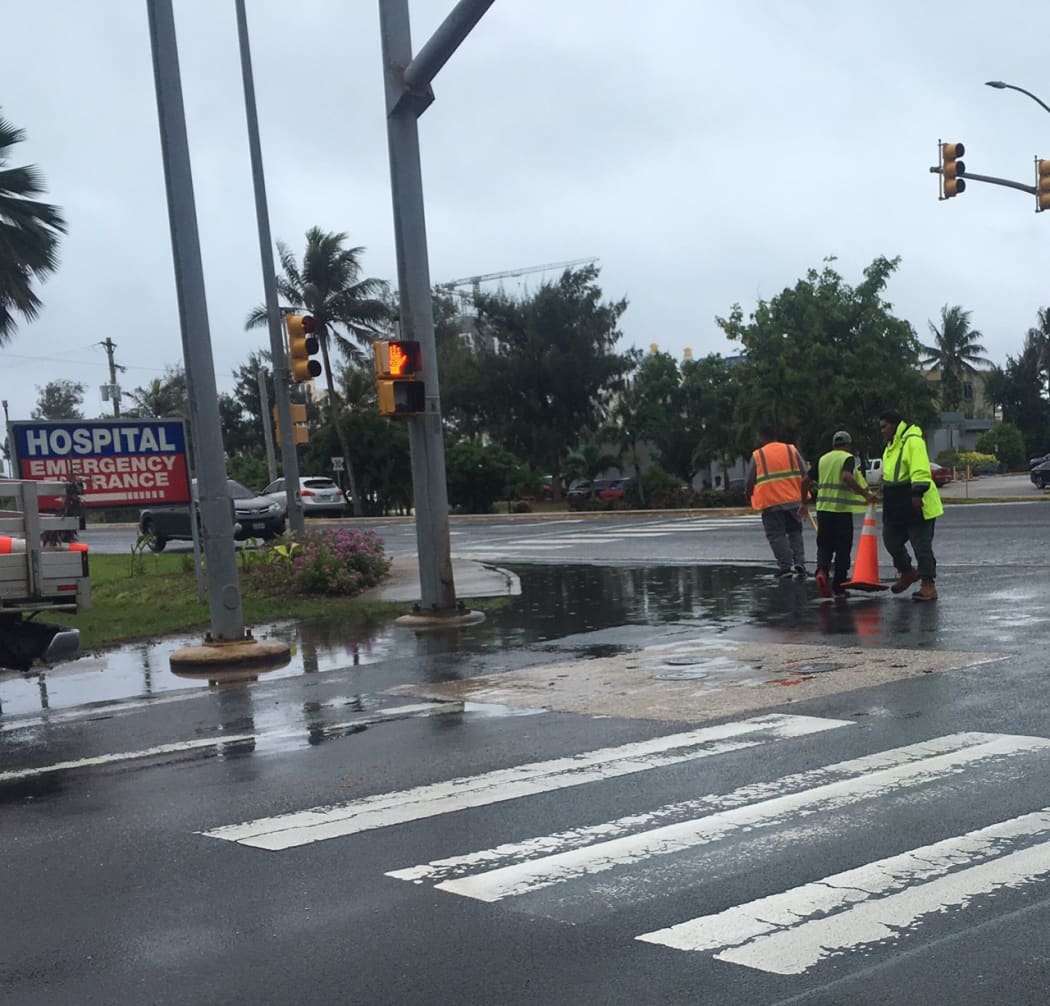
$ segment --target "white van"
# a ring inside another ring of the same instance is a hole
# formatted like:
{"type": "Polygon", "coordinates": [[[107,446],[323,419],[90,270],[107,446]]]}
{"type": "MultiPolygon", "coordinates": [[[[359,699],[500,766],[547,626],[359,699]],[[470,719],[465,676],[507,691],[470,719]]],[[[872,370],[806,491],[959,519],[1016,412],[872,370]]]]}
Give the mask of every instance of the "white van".
{"type": "MultiPolygon", "coordinates": [[[[869,486],[876,486],[880,484],[882,480],[882,457],[878,457],[868,459],[863,469],[864,476],[869,486]]],[[[860,463],[858,458],[858,464],[860,463]]]]}

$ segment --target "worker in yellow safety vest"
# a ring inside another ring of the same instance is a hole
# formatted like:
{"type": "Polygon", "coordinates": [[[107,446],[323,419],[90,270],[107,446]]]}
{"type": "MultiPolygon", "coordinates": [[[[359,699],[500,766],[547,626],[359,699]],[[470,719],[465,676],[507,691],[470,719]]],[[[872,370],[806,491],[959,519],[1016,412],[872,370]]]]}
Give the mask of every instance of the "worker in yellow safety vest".
{"type": "Polygon", "coordinates": [[[854,514],[863,511],[867,503],[874,503],[875,497],[870,491],[852,453],[852,439],[849,431],[839,430],[832,436],[832,449],[821,456],[817,466],[816,502],[817,520],[817,561],[816,581],[818,590],[823,597],[845,598],[847,593],[843,585],[847,582],[854,536],[854,514]]]}
{"type": "Polygon", "coordinates": [[[890,590],[898,595],[921,578],[920,588],[912,596],[914,601],[932,601],[937,599],[936,578],[936,563],[933,546],[935,520],[945,512],[939,493],[933,481],[928,454],[922,429],[905,421],[899,412],[888,410],[879,416],[880,429],[887,442],[883,454],[883,540],[899,576],[890,590]],[[909,540],[914,550],[917,569],[913,566],[907,546],[909,540]]]}
{"type": "Polygon", "coordinates": [[[775,430],[764,424],[758,431],[759,447],[751,454],[745,478],[745,492],[749,495],[753,509],[761,512],[763,527],[778,567],[774,575],[778,578],[795,577],[804,578],[806,574],[802,530],[802,520],[808,516],[807,506],[809,483],[806,466],[797,448],[793,445],[777,440],[775,430]]]}

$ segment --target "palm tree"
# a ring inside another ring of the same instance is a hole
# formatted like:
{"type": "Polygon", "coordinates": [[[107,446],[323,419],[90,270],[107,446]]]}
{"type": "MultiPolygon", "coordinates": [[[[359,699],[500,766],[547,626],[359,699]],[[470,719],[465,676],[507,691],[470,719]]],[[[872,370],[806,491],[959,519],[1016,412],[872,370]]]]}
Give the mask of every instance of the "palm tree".
{"type": "Polygon", "coordinates": [[[1041,387],[1045,395],[1050,387],[1050,308],[1040,308],[1037,312],[1038,325],[1028,329],[1028,341],[1037,347],[1039,363],[1041,387]]]}
{"type": "MultiPolygon", "coordinates": [[[[362,363],[368,358],[361,348],[370,346],[371,341],[388,333],[390,317],[387,301],[387,283],[376,278],[361,278],[361,258],[365,249],[361,247],[346,248],[347,234],[328,233],[315,226],[306,232],[306,246],[301,269],[290,249],[280,241],[277,245],[283,274],[277,277],[278,293],[285,302],[281,313],[304,310],[314,317],[327,386],[326,417],[337,434],[344,460],[355,515],[361,515],[362,508],[346,434],[338,421],[343,403],[337,392],[331,359],[333,346],[354,363],[362,363]]],[[[251,311],[246,321],[247,330],[268,323],[265,304],[251,311]]]]}
{"type": "Polygon", "coordinates": [[[922,365],[936,368],[941,374],[941,406],[944,411],[957,410],[963,398],[963,375],[978,373],[975,364],[987,364],[991,362],[981,355],[987,351],[980,341],[983,337],[981,333],[970,326],[971,312],[963,309],[960,305],[950,306],[946,305],[941,308],[941,328],[937,328],[932,321],[928,324],[934,339],[933,344],[920,346],[926,356],[920,361],[922,365]]]}
{"type": "Polygon", "coordinates": [[[66,232],[66,224],[58,208],[31,198],[44,192],[43,177],[35,166],[7,167],[9,148],[25,139],[25,133],[0,116],[0,346],[9,341],[15,330],[15,312],[30,322],[37,316],[42,303],[32,288],[33,279],[41,281],[57,267],[58,234],[66,232]]]}

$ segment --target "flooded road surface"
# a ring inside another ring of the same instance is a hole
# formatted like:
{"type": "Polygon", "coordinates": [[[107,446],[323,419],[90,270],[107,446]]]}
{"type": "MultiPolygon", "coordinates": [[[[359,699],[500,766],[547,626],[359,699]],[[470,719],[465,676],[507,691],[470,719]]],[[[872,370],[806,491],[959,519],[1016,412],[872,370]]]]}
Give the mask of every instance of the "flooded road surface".
{"type": "MultiPolygon", "coordinates": [[[[506,670],[543,659],[543,654],[601,656],[700,633],[751,641],[798,642],[817,640],[852,645],[980,649],[1015,642],[1017,619],[1025,620],[1024,606],[1038,606],[1038,592],[1019,597],[1017,584],[1003,598],[998,620],[996,594],[985,583],[980,597],[967,598],[963,581],[955,585],[950,604],[921,605],[884,593],[856,595],[843,605],[820,601],[812,580],[774,581],[765,569],[729,565],[656,567],[512,565],[521,580],[521,595],[486,604],[486,621],[464,629],[419,633],[394,625],[392,619],[356,616],[252,626],[256,639],[285,641],[291,646],[291,660],[283,666],[230,672],[225,683],[308,675],[366,667],[369,693],[407,680],[439,682],[506,670]]],[[[213,687],[207,678],[173,673],[168,662],[173,651],[202,643],[202,633],[129,644],[31,673],[0,672],[0,712],[7,716],[213,687]]]]}

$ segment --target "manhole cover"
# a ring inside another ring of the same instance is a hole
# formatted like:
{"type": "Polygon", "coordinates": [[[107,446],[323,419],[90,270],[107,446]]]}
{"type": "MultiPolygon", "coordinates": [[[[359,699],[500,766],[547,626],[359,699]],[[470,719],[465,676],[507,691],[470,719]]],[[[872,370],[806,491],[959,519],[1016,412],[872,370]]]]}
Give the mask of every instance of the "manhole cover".
{"type": "Polygon", "coordinates": [[[708,673],[697,668],[693,669],[684,668],[677,671],[671,671],[656,675],[656,680],[698,680],[708,677],[708,673]]]}
{"type": "Polygon", "coordinates": [[[810,663],[797,665],[791,668],[792,672],[796,674],[817,674],[841,669],[841,664],[833,662],[814,662],[810,663]]]}

